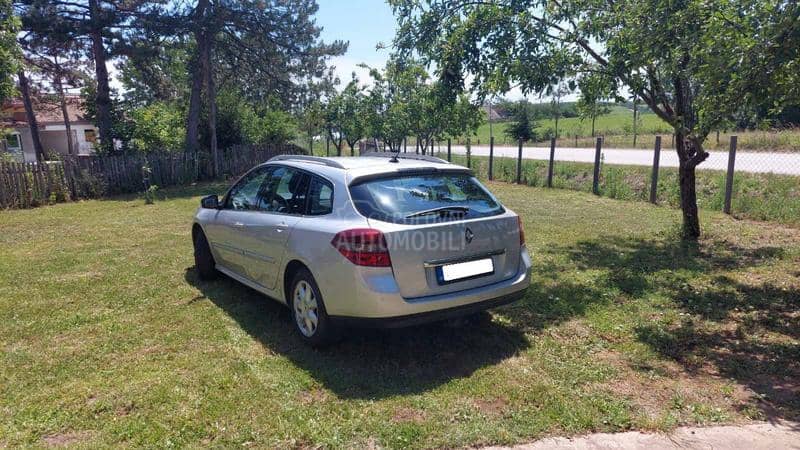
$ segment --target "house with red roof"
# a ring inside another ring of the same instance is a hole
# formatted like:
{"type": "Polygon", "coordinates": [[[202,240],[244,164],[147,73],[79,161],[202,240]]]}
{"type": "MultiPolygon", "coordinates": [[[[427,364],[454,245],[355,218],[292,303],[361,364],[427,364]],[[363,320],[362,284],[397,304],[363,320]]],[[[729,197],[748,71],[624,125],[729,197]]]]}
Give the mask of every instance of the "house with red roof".
{"type": "MultiPolygon", "coordinates": [[[[36,162],[36,155],[30,128],[22,99],[13,99],[4,103],[0,109],[0,152],[8,153],[12,158],[22,162],[36,162]]],[[[60,103],[56,101],[50,102],[40,100],[34,100],[33,107],[39,131],[39,135],[42,146],[46,154],[51,155],[59,154],[65,155],[69,154],[69,145],[65,122],[60,103]]],[[[93,153],[97,138],[97,130],[93,123],[86,118],[86,113],[79,95],[67,95],[66,102],[71,134],[70,138],[73,144],[73,153],[77,155],[88,155],[93,153]]]]}

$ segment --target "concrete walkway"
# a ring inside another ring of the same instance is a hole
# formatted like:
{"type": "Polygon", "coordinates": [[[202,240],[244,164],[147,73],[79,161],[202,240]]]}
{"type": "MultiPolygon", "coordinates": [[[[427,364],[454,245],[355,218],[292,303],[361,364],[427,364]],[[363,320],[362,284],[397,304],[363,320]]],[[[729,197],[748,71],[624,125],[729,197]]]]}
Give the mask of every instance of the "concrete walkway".
{"type": "Polygon", "coordinates": [[[490,447],[491,450],[509,449],[520,450],[536,450],[553,449],[557,450],[588,449],[597,450],[636,449],[659,450],[692,449],[769,450],[800,449],[800,423],[788,422],[762,423],[738,426],[694,427],[681,427],[669,434],[651,434],[638,432],[612,433],[600,433],[574,438],[549,438],[513,447],[490,447]]]}
{"type": "MultiPolygon", "coordinates": [[[[738,151],[736,158],[735,170],[743,172],[800,175],[800,152],[792,153],[768,152],[748,152],[738,151]]],[[[653,160],[653,150],[633,149],[602,149],[603,161],[607,164],[634,165],[652,166],[653,160]]],[[[593,163],[596,151],[592,148],[582,148],[556,147],[555,157],[556,161],[567,161],[593,163]]],[[[728,158],[728,152],[711,151],[709,158],[698,166],[698,170],[727,170],[728,158]]],[[[523,159],[549,160],[549,148],[537,147],[523,147],[523,159]]],[[[678,167],[678,157],[673,149],[662,149],[660,157],[660,167],[678,167]]],[[[517,157],[518,147],[502,146],[495,146],[494,155],[498,157],[517,157]]],[[[489,156],[489,147],[485,145],[472,145],[471,149],[472,155],[489,156]]],[[[466,154],[465,146],[455,146],[451,146],[453,154],[466,154]]],[[[446,152],[446,146],[438,145],[437,151],[446,152]]]]}

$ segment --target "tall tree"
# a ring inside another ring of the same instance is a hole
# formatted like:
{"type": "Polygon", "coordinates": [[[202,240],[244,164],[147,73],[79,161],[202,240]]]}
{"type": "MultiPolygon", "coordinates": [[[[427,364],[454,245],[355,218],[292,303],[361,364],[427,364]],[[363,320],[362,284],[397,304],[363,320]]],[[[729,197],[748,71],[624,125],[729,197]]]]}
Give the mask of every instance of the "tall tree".
{"type": "Polygon", "coordinates": [[[751,0],[744,2],[725,0],[654,0],[606,2],[590,0],[500,0],[491,2],[390,0],[399,23],[396,45],[405,52],[417,51],[428,62],[435,62],[440,77],[455,93],[464,89],[468,74],[472,76],[470,86],[484,95],[496,91],[507,91],[514,82],[525,91],[540,91],[557,79],[588,71],[598,71],[639,96],[655,114],[672,126],[676,135],[683,231],[685,239],[698,239],[700,232],[696,195],[695,169],[709,157],[702,145],[709,132],[745,102],[760,102],[765,97],[780,104],[791,94],[776,91],[798,92],[798,42],[800,38],[800,3],[791,1],[751,0]]]}
{"type": "Polygon", "coordinates": [[[17,72],[19,60],[19,51],[16,40],[16,35],[19,29],[19,21],[13,12],[12,5],[10,0],[0,0],[0,104],[14,93],[14,81],[13,76],[17,72]]]}
{"type": "Polygon", "coordinates": [[[318,8],[315,0],[239,0],[233,1],[211,0],[199,0],[195,6],[187,11],[177,9],[174,23],[183,23],[195,37],[194,73],[188,110],[186,144],[188,150],[197,150],[202,97],[204,91],[208,105],[209,145],[216,170],[218,161],[215,124],[216,106],[215,80],[220,71],[226,70],[230,80],[239,80],[244,85],[252,86],[255,92],[248,94],[245,89],[242,94],[266,98],[274,96],[279,97],[287,107],[299,100],[298,92],[307,80],[324,76],[327,57],[342,54],[347,45],[339,41],[329,44],[319,41],[320,29],[314,22],[313,17],[318,8]]]}
{"type": "Polygon", "coordinates": [[[340,93],[331,93],[325,106],[325,121],[328,138],[334,144],[338,155],[341,155],[343,143],[347,143],[353,154],[355,144],[364,137],[367,131],[368,113],[368,106],[363,87],[359,83],[358,79],[354,73],[351,80],[340,93]]]}
{"type": "Polygon", "coordinates": [[[93,109],[100,136],[100,146],[107,151],[114,151],[114,114],[107,64],[110,58],[118,55],[116,48],[123,47],[134,30],[139,17],[148,15],[160,7],[158,2],[149,2],[145,0],[18,0],[15,4],[18,13],[22,20],[22,30],[25,34],[24,39],[55,42],[59,42],[65,45],[77,45],[82,51],[84,56],[93,62],[95,83],[93,109]]]}
{"type": "Polygon", "coordinates": [[[410,94],[407,89],[408,82],[401,82],[401,78],[407,75],[400,63],[390,60],[382,71],[375,68],[370,69],[370,75],[373,80],[367,99],[368,113],[366,117],[369,136],[376,140],[380,140],[393,151],[399,151],[403,142],[412,132],[409,109],[409,102],[410,94]]]}
{"type": "Polygon", "coordinates": [[[433,150],[433,142],[446,136],[460,136],[464,134],[474,132],[483,120],[483,115],[480,107],[471,103],[467,96],[449,97],[439,82],[430,82],[428,73],[422,65],[412,59],[392,58],[383,70],[371,69],[371,75],[374,80],[366,103],[370,106],[367,122],[374,137],[379,138],[392,150],[399,150],[405,138],[410,135],[415,137],[419,150],[424,154],[433,150]]]}
{"type": "MultiPolygon", "coordinates": [[[[81,88],[81,82],[86,76],[81,58],[81,47],[77,42],[59,39],[55,39],[48,34],[26,32],[19,39],[25,65],[32,70],[40,84],[46,85],[40,91],[51,91],[53,95],[39,95],[39,105],[45,105],[55,103],[61,112],[67,136],[68,154],[72,155],[77,154],[76,143],[72,138],[71,122],[69,117],[66,93],[66,88],[81,88]],[[54,102],[47,102],[52,97],[54,102]]],[[[35,127],[37,135],[34,139],[34,147],[39,139],[38,134],[38,124],[35,123],[35,115],[32,110],[32,103],[26,102],[26,112],[31,107],[29,118],[32,134],[35,127]],[[34,122],[30,121],[33,116],[34,122]]],[[[27,95],[30,96],[30,90],[25,79],[27,95]]]]}
{"type": "Polygon", "coordinates": [[[24,69],[20,69],[18,73],[19,87],[21,93],[26,114],[26,117],[30,130],[36,158],[38,162],[44,161],[46,157],[40,138],[38,123],[35,113],[31,91],[30,83],[25,73],[24,69]]]}

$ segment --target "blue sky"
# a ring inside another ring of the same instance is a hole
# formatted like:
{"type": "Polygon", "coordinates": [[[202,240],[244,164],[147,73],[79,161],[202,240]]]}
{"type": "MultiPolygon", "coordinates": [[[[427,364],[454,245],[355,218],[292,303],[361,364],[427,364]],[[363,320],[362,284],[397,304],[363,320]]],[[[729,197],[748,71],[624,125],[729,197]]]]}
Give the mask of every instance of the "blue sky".
{"type": "MultiPolygon", "coordinates": [[[[376,44],[383,43],[390,47],[396,31],[396,21],[388,4],[382,0],[318,0],[319,10],[316,17],[317,24],[323,28],[321,36],[324,41],[328,42],[338,39],[350,42],[347,54],[332,59],[331,64],[336,67],[336,74],[345,85],[354,71],[362,84],[369,84],[368,72],[357,65],[363,63],[373,67],[383,67],[390,53],[391,49],[376,50],[376,44]]],[[[512,89],[505,97],[516,100],[523,97],[519,89],[512,89]]]]}
{"type": "Polygon", "coordinates": [[[329,42],[337,39],[349,41],[349,48],[345,55],[333,59],[331,63],[336,66],[336,73],[345,84],[349,79],[354,70],[362,81],[367,81],[366,71],[356,66],[362,62],[374,67],[383,67],[390,53],[390,49],[376,50],[376,46],[379,42],[390,46],[395,33],[396,25],[395,19],[388,4],[381,0],[318,0],[319,10],[316,16],[317,24],[323,28],[321,36],[324,41],[329,42]]]}

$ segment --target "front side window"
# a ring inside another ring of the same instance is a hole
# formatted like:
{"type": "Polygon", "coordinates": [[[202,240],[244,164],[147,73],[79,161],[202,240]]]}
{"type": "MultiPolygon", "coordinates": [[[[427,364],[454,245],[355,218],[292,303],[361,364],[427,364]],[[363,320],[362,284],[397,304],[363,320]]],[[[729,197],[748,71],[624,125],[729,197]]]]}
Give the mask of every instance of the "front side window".
{"type": "Polygon", "coordinates": [[[257,211],[265,209],[265,205],[260,194],[262,186],[272,172],[272,168],[268,167],[261,167],[250,172],[232,188],[225,206],[226,208],[241,211],[257,211]]]}
{"type": "Polygon", "coordinates": [[[404,175],[388,178],[381,178],[370,180],[350,186],[350,190],[355,206],[361,214],[369,218],[394,223],[425,223],[483,217],[500,214],[505,211],[496,199],[471,175],[466,173],[436,173],[432,174],[404,175]]]}

